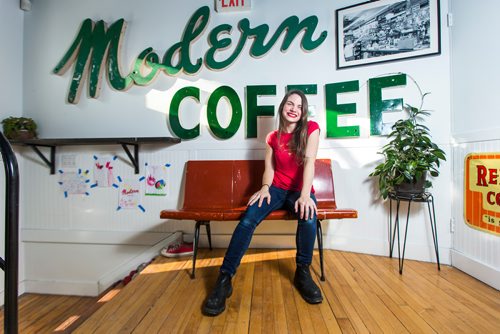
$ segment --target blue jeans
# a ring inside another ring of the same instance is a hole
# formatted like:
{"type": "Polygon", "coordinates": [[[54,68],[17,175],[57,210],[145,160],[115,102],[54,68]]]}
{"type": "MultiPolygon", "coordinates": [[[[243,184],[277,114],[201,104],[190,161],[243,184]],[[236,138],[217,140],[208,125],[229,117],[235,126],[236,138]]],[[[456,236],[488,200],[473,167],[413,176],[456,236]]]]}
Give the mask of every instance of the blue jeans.
{"type": "MultiPolygon", "coordinates": [[[[294,206],[296,201],[300,196],[300,192],[283,190],[272,185],[269,190],[271,197],[271,201],[269,205],[265,199],[260,207],[258,207],[258,201],[248,208],[234,231],[222,265],[220,271],[234,276],[244,254],[248,248],[255,229],[272,211],[284,208],[295,214],[294,206]]],[[[296,259],[296,263],[311,265],[313,252],[316,235],[316,214],[314,213],[312,219],[300,219],[297,212],[298,223],[296,235],[296,244],[297,250],[296,259]]],[[[311,197],[315,203],[317,202],[313,193],[311,197]]]]}

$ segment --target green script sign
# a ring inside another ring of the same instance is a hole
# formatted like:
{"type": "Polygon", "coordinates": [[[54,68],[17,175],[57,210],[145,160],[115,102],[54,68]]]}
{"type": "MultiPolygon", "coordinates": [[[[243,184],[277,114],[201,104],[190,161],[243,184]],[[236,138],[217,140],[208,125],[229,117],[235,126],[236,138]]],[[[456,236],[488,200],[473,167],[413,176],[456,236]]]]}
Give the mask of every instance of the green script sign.
{"type": "MultiPolygon", "coordinates": [[[[126,25],[124,19],[117,20],[106,30],[106,24],[102,20],[95,23],[90,19],[84,20],[76,37],[69,49],[54,69],[54,73],[61,75],[74,63],[74,71],[67,99],[69,103],[77,104],[86,76],[85,70],[88,63],[89,96],[94,98],[98,98],[102,71],[101,66],[106,66],[109,83],[115,89],[121,91],[128,89],[133,84],[144,86],[150,84],[161,71],[170,76],[174,76],[182,70],[188,74],[196,74],[204,63],[201,57],[191,62],[190,47],[204,31],[209,21],[210,11],[208,5],[198,9],[189,20],[186,26],[181,40],[173,45],[166,51],[161,60],[150,46],[141,52],[134,62],[134,68],[130,74],[123,76],[120,71],[119,54],[119,48],[126,25]],[[178,62],[174,64],[173,57],[178,54],[178,62]],[[140,73],[149,73],[144,76],[140,73]]],[[[311,51],[321,45],[328,35],[325,30],[314,40],[313,35],[318,23],[318,17],[310,16],[300,22],[298,16],[290,16],[282,22],[273,35],[265,43],[269,30],[269,25],[263,24],[252,28],[248,19],[243,19],[239,21],[240,38],[232,54],[222,60],[216,60],[216,55],[219,50],[227,49],[231,44],[231,39],[223,36],[231,33],[233,27],[228,24],[222,24],[217,26],[208,33],[208,41],[210,45],[205,55],[205,64],[209,69],[220,70],[225,68],[232,64],[242,51],[248,38],[253,40],[249,52],[252,57],[260,57],[266,54],[274,45],[283,33],[285,34],[281,47],[281,51],[286,51],[290,46],[297,35],[303,31],[301,46],[305,51],[311,51]]]]}

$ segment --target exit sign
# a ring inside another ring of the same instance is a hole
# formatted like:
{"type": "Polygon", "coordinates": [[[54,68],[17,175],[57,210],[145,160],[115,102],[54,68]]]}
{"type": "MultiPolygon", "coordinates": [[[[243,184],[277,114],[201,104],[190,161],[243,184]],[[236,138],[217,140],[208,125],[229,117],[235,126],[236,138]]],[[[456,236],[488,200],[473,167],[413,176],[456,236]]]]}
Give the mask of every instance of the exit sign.
{"type": "Polygon", "coordinates": [[[245,11],[249,11],[251,8],[251,0],[215,0],[215,8],[217,12],[228,12],[245,11]]]}

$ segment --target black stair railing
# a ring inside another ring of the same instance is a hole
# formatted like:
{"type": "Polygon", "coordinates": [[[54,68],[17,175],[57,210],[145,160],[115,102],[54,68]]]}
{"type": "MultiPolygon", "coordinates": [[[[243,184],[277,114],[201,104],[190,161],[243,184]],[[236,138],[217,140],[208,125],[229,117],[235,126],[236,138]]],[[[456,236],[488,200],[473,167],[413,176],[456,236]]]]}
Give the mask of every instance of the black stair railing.
{"type": "Polygon", "coordinates": [[[5,271],[4,300],[4,333],[18,333],[18,269],[19,253],[18,249],[19,227],[19,171],[16,157],[8,140],[4,136],[0,131],[0,146],[5,172],[5,181],[6,185],[5,200],[5,259],[0,258],[0,267],[5,271]]]}

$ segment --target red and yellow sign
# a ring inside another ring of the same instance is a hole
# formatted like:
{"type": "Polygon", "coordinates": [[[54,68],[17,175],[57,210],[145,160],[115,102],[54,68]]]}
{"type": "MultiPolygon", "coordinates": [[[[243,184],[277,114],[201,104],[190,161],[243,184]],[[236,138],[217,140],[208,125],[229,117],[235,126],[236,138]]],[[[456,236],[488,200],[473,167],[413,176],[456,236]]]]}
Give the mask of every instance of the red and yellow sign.
{"type": "Polygon", "coordinates": [[[466,223],[471,227],[495,234],[500,235],[500,153],[471,153],[465,159],[465,202],[464,206],[466,223]]]}

